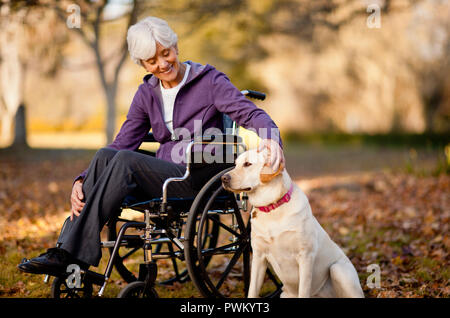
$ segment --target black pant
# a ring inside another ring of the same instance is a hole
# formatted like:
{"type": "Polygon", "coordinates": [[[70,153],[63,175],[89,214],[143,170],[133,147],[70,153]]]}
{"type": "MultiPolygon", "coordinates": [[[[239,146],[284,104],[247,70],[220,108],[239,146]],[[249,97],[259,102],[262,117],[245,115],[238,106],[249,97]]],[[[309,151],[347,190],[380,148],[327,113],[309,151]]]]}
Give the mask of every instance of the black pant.
{"type": "MultiPolygon", "coordinates": [[[[102,148],[96,154],[90,164],[87,175],[83,182],[83,190],[85,198],[85,205],[78,217],[74,216],[74,221],[68,220],[59,237],[58,243],[61,243],[60,247],[67,251],[77,259],[94,266],[98,266],[101,256],[100,233],[103,227],[110,218],[118,215],[124,198],[129,195],[145,198],[147,200],[162,196],[162,185],[167,178],[184,176],[186,167],[133,151],[123,150],[118,151],[110,148],[102,148]]],[[[188,181],[170,183],[168,187],[168,197],[192,197],[196,195],[188,181]]]]}

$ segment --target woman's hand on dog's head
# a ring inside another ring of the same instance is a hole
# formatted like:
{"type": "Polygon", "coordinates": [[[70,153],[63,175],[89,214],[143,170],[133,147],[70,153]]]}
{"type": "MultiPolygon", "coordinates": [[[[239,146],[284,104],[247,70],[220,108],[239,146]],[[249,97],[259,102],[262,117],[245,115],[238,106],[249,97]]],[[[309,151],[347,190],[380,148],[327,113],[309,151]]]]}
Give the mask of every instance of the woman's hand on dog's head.
{"type": "Polygon", "coordinates": [[[279,144],[279,143],[272,139],[263,139],[260,144],[258,148],[258,152],[260,152],[266,149],[268,150],[265,165],[269,167],[270,167],[273,172],[278,171],[280,164],[284,166],[285,162],[284,154],[282,149],[279,144]]]}

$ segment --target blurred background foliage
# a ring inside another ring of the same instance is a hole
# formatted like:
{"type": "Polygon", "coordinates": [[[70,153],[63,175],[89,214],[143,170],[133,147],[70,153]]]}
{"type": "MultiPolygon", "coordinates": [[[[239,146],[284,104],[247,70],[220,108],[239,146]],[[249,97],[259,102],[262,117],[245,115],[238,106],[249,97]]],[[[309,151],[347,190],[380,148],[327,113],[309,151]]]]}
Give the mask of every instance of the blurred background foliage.
{"type": "MultiPolygon", "coordinates": [[[[166,19],[178,35],[181,59],[211,64],[228,75],[237,88],[263,90],[269,97],[258,105],[267,111],[276,122],[284,136],[293,139],[310,134],[414,134],[438,134],[447,142],[450,129],[450,3],[444,0],[241,0],[204,1],[200,0],[164,0],[56,1],[46,0],[24,1],[0,0],[2,33],[10,35],[0,45],[3,53],[0,69],[12,64],[5,56],[12,52],[11,43],[16,40],[21,68],[20,94],[15,100],[26,109],[27,141],[44,140],[39,134],[50,133],[97,133],[100,144],[110,141],[118,130],[145,71],[133,63],[127,54],[125,38],[128,26],[149,15],[166,19]],[[80,28],[68,28],[74,12],[70,9],[75,3],[80,10],[80,28]],[[378,17],[379,27],[370,27],[370,22],[378,17]]],[[[10,125],[7,119],[7,96],[14,82],[6,76],[0,89],[0,108],[3,146],[11,144],[14,134],[6,136],[10,125]]]]}

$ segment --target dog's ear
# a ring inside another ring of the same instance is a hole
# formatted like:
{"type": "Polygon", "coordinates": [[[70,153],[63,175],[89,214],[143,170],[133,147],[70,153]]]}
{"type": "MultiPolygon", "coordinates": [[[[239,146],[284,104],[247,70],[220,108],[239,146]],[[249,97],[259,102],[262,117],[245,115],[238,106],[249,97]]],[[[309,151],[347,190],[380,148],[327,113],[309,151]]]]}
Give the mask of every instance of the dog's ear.
{"type": "Polygon", "coordinates": [[[271,168],[265,165],[262,169],[260,173],[260,179],[262,183],[266,183],[271,181],[271,180],[277,176],[283,171],[284,167],[285,167],[283,162],[280,162],[280,164],[277,171],[274,174],[271,169],[271,168]]]}

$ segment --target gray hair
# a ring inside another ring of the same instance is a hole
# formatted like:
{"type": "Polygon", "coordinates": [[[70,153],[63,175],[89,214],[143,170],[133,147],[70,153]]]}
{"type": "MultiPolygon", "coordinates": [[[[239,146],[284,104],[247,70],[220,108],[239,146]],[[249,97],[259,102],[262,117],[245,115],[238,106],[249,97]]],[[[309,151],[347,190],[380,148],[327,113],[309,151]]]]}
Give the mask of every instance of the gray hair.
{"type": "Polygon", "coordinates": [[[148,17],[141,20],[129,28],[127,34],[128,49],[131,57],[136,64],[141,65],[141,60],[147,60],[156,54],[156,41],[166,48],[169,48],[177,44],[178,37],[165,21],[159,18],[153,17],[148,17]]]}

